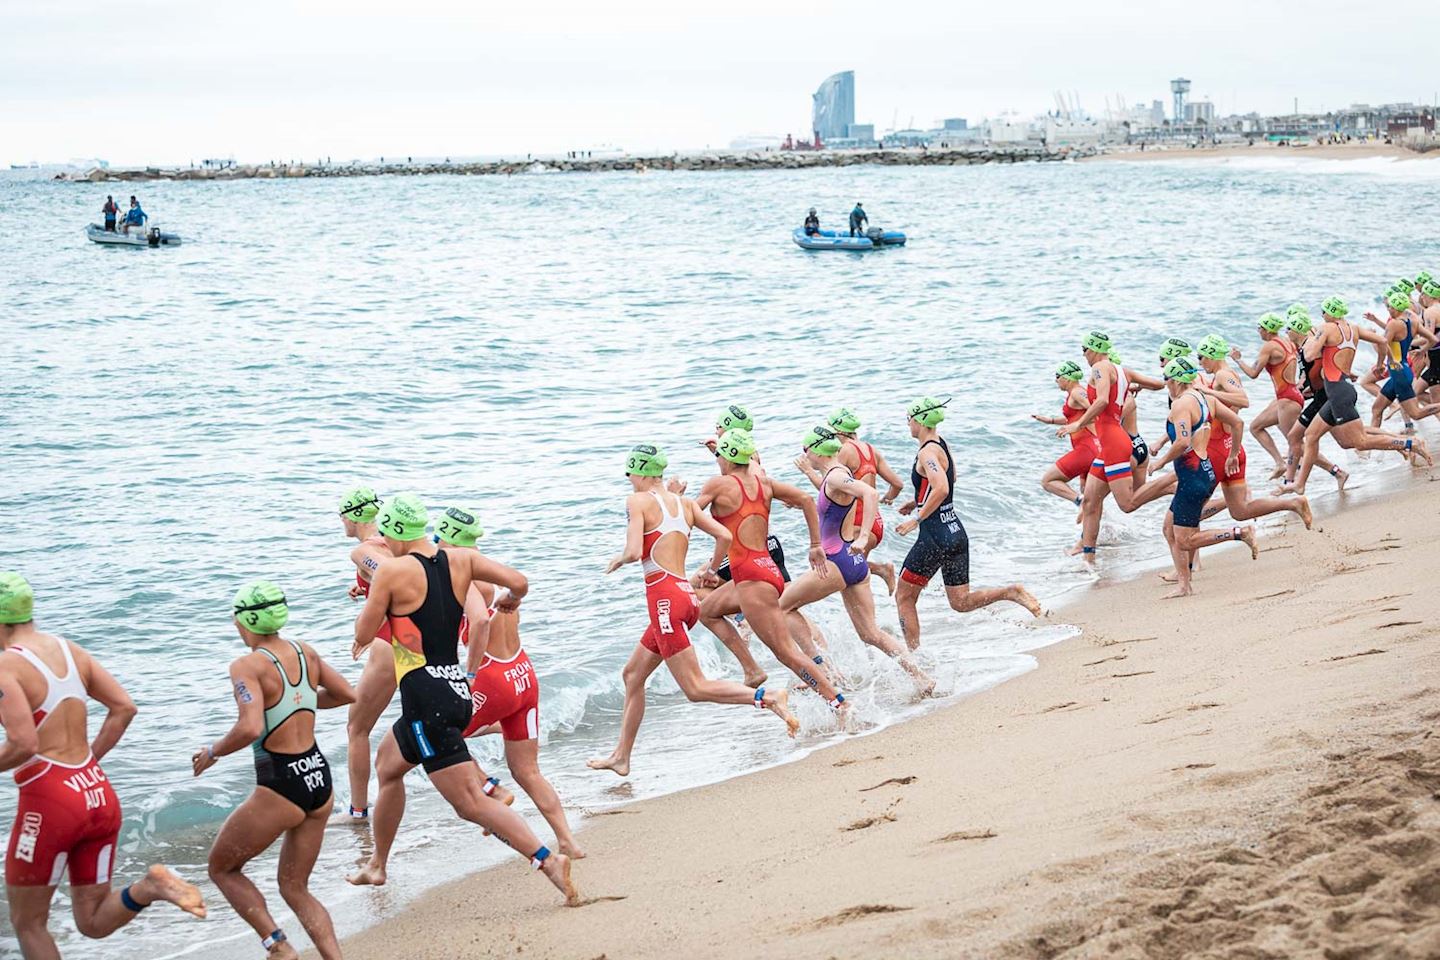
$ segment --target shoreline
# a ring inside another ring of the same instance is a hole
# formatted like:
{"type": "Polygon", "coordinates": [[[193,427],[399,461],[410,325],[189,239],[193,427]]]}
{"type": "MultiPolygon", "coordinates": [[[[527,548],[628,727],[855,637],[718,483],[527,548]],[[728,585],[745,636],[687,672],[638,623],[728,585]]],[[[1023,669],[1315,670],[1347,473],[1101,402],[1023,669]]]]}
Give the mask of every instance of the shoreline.
{"type": "Polygon", "coordinates": [[[1440,542],[1440,518],[1419,499],[1433,494],[1419,478],[1402,477],[1393,493],[1319,519],[1312,534],[1291,522],[1283,535],[1267,537],[1259,563],[1230,548],[1208,557],[1194,599],[1162,604],[1158,582],[1149,577],[1102,584],[1067,603],[1064,618],[1081,626],[1081,635],[1035,651],[1038,669],[915,719],[768,770],[600,812],[583,832],[591,857],[576,866],[583,895],[598,899],[578,911],[558,908],[551,890],[516,862],[432,890],[398,918],[345,939],[351,957],[485,957],[505,955],[661,957],[681,941],[713,945],[704,955],[735,956],[773,945],[809,957],[902,947],[905,956],[1057,956],[1082,945],[1176,957],[1247,937],[1284,936],[1282,954],[1314,949],[1316,943],[1383,943],[1386,956],[1420,956],[1440,941],[1440,897],[1424,899],[1424,877],[1440,875],[1435,845],[1413,841],[1419,799],[1440,786],[1440,744],[1423,741],[1433,723],[1435,693],[1419,679],[1440,648],[1440,638],[1425,635],[1423,601],[1390,580],[1440,542]],[[1415,901],[1418,920],[1380,922],[1374,908],[1390,899],[1415,901]],[[1382,823],[1352,832],[1346,826],[1376,804],[1395,808],[1382,823]],[[1323,922],[1338,909],[1355,918],[1337,932],[1323,922]],[[1324,798],[1353,795],[1343,808],[1324,798]]]}
{"type": "Polygon", "coordinates": [[[1077,162],[1117,162],[1121,163],[1244,158],[1331,160],[1356,160],[1380,158],[1404,161],[1440,159],[1440,150],[1422,152],[1399,145],[1376,142],[1339,144],[1302,144],[1282,147],[1258,141],[1253,147],[1243,144],[1199,145],[1192,148],[1182,144],[1151,146],[1142,151],[1134,145],[1113,148],[1079,158],[1077,162]]]}

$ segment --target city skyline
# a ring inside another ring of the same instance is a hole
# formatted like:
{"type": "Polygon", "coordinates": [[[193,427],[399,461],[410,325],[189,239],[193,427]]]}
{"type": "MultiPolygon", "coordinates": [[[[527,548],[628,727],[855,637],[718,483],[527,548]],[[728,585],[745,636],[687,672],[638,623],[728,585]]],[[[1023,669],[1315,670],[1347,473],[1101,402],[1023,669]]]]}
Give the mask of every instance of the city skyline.
{"type": "MultiPolygon", "coordinates": [[[[61,7],[2,0],[9,28],[0,39],[0,162],[101,157],[116,163],[180,163],[230,155],[248,160],[548,154],[612,146],[640,152],[718,148],[745,134],[809,136],[811,94],[827,75],[857,70],[856,116],[878,129],[931,125],[942,118],[1044,113],[1060,90],[1097,116],[1119,95],[1134,105],[1168,99],[1171,77],[1192,78],[1191,100],[1213,102],[1216,114],[1316,112],[1360,102],[1434,101],[1440,69],[1424,57],[1371,56],[1359,42],[1367,21],[1336,0],[1258,5],[1218,0],[1197,17],[1193,8],[1171,3],[1143,10],[1110,0],[1078,8],[1047,0],[1026,11],[960,11],[947,5],[916,4],[901,15],[842,0],[821,15],[774,11],[747,0],[714,14],[643,1],[618,12],[562,1],[552,13],[485,9],[441,1],[410,17],[372,0],[309,4],[279,18],[236,7],[196,8],[170,0],[141,0],[123,7],[86,0],[61,7]]],[[[1418,46],[1440,23],[1429,5],[1402,0],[1391,13],[1418,46]]]]}

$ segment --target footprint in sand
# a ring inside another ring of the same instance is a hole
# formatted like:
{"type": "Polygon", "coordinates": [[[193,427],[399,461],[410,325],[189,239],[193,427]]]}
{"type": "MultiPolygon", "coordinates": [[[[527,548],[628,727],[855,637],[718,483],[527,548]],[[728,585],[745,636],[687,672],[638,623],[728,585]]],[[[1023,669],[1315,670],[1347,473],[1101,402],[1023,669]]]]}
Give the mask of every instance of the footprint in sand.
{"type": "Polygon", "coordinates": [[[907,776],[890,778],[883,781],[872,786],[864,788],[860,788],[859,792],[867,792],[875,790],[888,785],[908,785],[915,782],[919,776],[911,775],[907,776]]]}
{"type": "Polygon", "coordinates": [[[982,830],[963,830],[950,833],[935,839],[933,843],[947,843],[963,841],[985,840],[998,837],[997,833],[992,829],[987,828],[982,830]]]}

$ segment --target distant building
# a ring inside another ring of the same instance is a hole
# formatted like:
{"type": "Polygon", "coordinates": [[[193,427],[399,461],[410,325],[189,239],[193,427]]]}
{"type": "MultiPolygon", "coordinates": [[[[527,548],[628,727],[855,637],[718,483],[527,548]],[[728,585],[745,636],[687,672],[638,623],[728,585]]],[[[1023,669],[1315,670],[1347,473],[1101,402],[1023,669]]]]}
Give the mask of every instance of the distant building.
{"type": "Polygon", "coordinates": [[[968,121],[963,118],[947,118],[942,121],[942,129],[947,132],[964,131],[968,130],[968,121]]]}
{"type": "Polygon", "coordinates": [[[1209,101],[1191,101],[1184,104],[1184,121],[1189,124],[1203,123],[1212,124],[1215,118],[1215,111],[1214,104],[1209,101]]]}
{"type": "Polygon", "coordinates": [[[849,135],[849,128],[855,124],[855,84],[853,71],[844,71],[835,74],[826,79],[812,97],[812,131],[823,141],[847,139],[849,135]]]}
{"type": "Polygon", "coordinates": [[[861,124],[851,123],[846,128],[846,138],[858,142],[873,142],[875,139],[873,124],[861,124]]]}

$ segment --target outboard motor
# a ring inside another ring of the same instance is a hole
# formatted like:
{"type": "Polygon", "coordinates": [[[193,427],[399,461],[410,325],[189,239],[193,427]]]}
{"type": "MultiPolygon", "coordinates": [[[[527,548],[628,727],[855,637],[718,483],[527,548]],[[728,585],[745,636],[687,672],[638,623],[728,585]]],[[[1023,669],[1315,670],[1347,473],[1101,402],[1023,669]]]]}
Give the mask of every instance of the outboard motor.
{"type": "Polygon", "coordinates": [[[874,245],[878,246],[882,244],[885,231],[881,227],[871,226],[866,229],[866,237],[871,240],[874,245]]]}
{"type": "Polygon", "coordinates": [[[153,247],[158,247],[161,242],[161,233],[159,227],[150,227],[147,233],[148,246],[153,247]]]}

